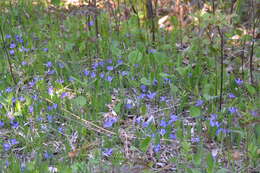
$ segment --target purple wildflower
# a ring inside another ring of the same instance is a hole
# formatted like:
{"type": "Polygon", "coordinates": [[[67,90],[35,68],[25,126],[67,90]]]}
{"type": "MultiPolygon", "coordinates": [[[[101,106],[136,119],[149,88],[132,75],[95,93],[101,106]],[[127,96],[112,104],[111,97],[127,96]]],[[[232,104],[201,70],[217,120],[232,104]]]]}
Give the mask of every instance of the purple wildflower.
{"type": "Polygon", "coordinates": [[[16,45],[15,43],[11,43],[10,46],[11,49],[13,49],[17,46],[16,45]]]}
{"type": "Polygon", "coordinates": [[[129,72],[125,71],[122,71],[121,74],[123,76],[127,76],[129,72]]]}
{"type": "Polygon", "coordinates": [[[37,121],[41,121],[39,122],[43,121],[43,119],[40,115],[37,119],[37,121]]]}
{"type": "Polygon", "coordinates": [[[115,68],[112,66],[107,66],[107,70],[110,71],[111,71],[115,68]]]}
{"type": "Polygon", "coordinates": [[[15,129],[19,127],[19,122],[15,121],[11,121],[10,123],[13,129],[14,128],[15,129]]]}
{"type": "Polygon", "coordinates": [[[68,77],[69,82],[74,82],[75,79],[74,78],[70,76],[69,79],[68,77]]]}
{"type": "Polygon", "coordinates": [[[44,53],[45,52],[48,52],[48,48],[43,48],[44,53]]]}
{"type": "Polygon", "coordinates": [[[90,27],[94,25],[94,21],[90,21],[88,24],[89,27],[90,25],[90,27]]]}
{"type": "Polygon", "coordinates": [[[103,155],[107,157],[111,156],[113,153],[113,149],[111,148],[105,148],[103,152],[103,155]]]}
{"type": "Polygon", "coordinates": [[[169,135],[170,139],[175,140],[176,139],[176,135],[173,133],[172,133],[169,135]]]}
{"type": "Polygon", "coordinates": [[[102,78],[103,79],[105,75],[103,72],[99,74],[100,78],[102,78]]]}
{"type": "Polygon", "coordinates": [[[95,72],[91,72],[91,76],[90,74],[91,78],[95,78],[96,77],[96,73],[95,72]]]}
{"type": "Polygon", "coordinates": [[[11,139],[9,140],[11,145],[15,145],[20,143],[15,139],[11,139]]]}
{"type": "Polygon", "coordinates": [[[112,64],[113,62],[113,60],[111,59],[109,59],[108,58],[107,63],[112,64]]]}
{"type": "Polygon", "coordinates": [[[220,127],[220,124],[217,120],[217,114],[211,114],[210,121],[210,126],[213,127],[220,127]]]}
{"type": "Polygon", "coordinates": [[[53,87],[49,87],[48,90],[49,95],[53,95],[54,94],[54,90],[53,87]]]}
{"type": "Polygon", "coordinates": [[[12,92],[12,88],[8,87],[9,88],[6,88],[5,92],[8,93],[12,92]]]}
{"type": "Polygon", "coordinates": [[[150,48],[149,53],[153,53],[152,54],[156,52],[158,50],[154,49],[151,49],[150,48]]]}
{"type": "Polygon", "coordinates": [[[0,120],[0,128],[4,127],[4,121],[0,120]]]}
{"type": "Polygon", "coordinates": [[[32,98],[33,100],[37,101],[38,100],[38,96],[37,95],[33,95],[32,98]]]}
{"type": "Polygon", "coordinates": [[[10,55],[14,55],[15,53],[15,51],[13,50],[11,50],[9,51],[10,55]]]}
{"type": "Polygon", "coordinates": [[[161,145],[159,144],[155,145],[153,148],[154,152],[156,152],[156,153],[160,151],[161,149],[161,145]]]}
{"type": "Polygon", "coordinates": [[[229,130],[228,129],[220,128],[216,131],[216,135],[219,135],[221,133],[225,134],[229,132],[229,130]]]}
{"type": "Polygon", "coordinates": [[[147,86],[145,85],[141,85],[140,87],[143,93],[147,91],[147,86]]]}
{"type": "Polygon", "coordinates": [[[146,94],[143,93],[139,96],[136,97],[139,99],[144,99],[146,95],[146,94]]]}
{"type": "Polygon", "coordinates": [[[236,98],[236,97],[233,93],[229,93],[228,97],[231,99],[236,98]]]}
{"type": "Polygon", "coordinates": [[[67,92],[63,92],[61,95],[61,99],[63,99],[68,96],[68,93],[67,92]]]}
{"type": "Polygon", "coordinates": [[[22,61],[21,65],[23,66],[27,65],[27,62],[26,61],[22,61]]]}
{"type": "Polygon", "coordinates": [[[53,120],[53,116],[51,115],[47,115],[47,118],[48,122],[52,122],[53,120]]]}
{"type": "Polygon", "coordinates": [[[146,97],[151,100],[152,99],[154,99],[156,95],[156,92],[148,92],[150,93],[146,94],[146,97]]]}
{"type": "Polygon", "coordinates": [[[95,70],[98,68],[99,64],[98,63],[94,63],[93,65],[92,63],[92,69],[95,70]]]}
{"type": "Polygon", "coordinates": [[[88,76],[90,73],[90,71],[86,70],[83,71],[83,72],[85,76],[88,76]]]}
{"type": "Polygon", "coordinates": [[[167,125],[167,123],[163,118],[160,122],[160,126],[165,128],[167,125]]]}
{"type": "Polygon", "coordinates": [[[160,129],[160,132],[159,132],[161,136],[164,136],[166,134],[166,130],[164,129],[160,129]]]}
{"type": "Polygon", "coordinates": [[[117,64],[119,65],[123,64],[123,60],[119,59],[118,61],[117,59],[117,64]]]}
{"type": "Polygon", "coordinates": [[[162,102],[166,101],[166,96],[161,96],[160,99],[161,103],[162,102]]]}
{"type": "Polygon", "coordinates": [[[59,133],[63,134],[63,128],[61,127],[58,128],[59,133]]]}
{"type": "Polygon", "coordinates": [[[158,80],[156,79],[153,80],[153,84],[154,86],[158,85],[158,80]]]}
{"type": "Polygon", "coordinates": [[[55,103],[52,105],[53,109],[57,109],[58,105],[58,104],[55,103]]]}
{"type": "Polygon", "coordinates": [[[34,81],[30,81],[28,84],[30,85],[28,86],[32,88],[33,86],[34,88],[35,82],[34,81]]]}
{"type": "Polygon", "coordinates": [[[110,117],[106,119],[103,125],[103,127],[108,128],[112,127],[114,123],[116,123],[118,119],[115,117],[110,117]]]}
{"type": "Polygon", "coordinates": [[[149,126],[149,122],[145,121],[147,122],[143,122],[142,126],[144,127],[142,128],[147,128],[149,126]]]}
{"type": "Polygon", "coordinates": [[[136,123],[139,124],[140,124],[143,118],[141,116],[137,118],[136,119],[136,123]]]}
{"type": "Polygon", "coordinates": [[[252,116],[256,117],[259,116],[258,112],[254,110],[253,110],[251,111],[250,111],[252,116]]]}
{"type": "Polygon", "coordinates": [[[12,100],[13,105],[15,103],[17,99],[14,97],[13,96],[12,100]]]}
{"type": "Polygon", "coordinates": [[[129,104],[125,104],[125,108],[128,109],[128,110],[133,108],[133,105],[128,103],[129,104]]]}
{"type": "Polygon", "coordinates": [[[173,122],[177,121],[178,120],[178,116],[174,114],[173,113],[170,117],[173,122]]]}
{"type": "Polygon", "coordinates": [[[60,69],[64,68],[64,64],[60,62],[58,64],[59,68],[62,68],[60,69]]]}
{"type": "Polygon", "coordinates": [[[57,82],[61,84],[65,83],[64,82],[64,80],[62,79],[58,79],[57,82]]]}
{"type": "Polygon", "coordinates": [[[192,137],[191,140],[191,142],[195,143],[200,142],[200,138],[198,137],[192,137]]]}
{"type": "Polygon", "coordinates": [[[8,160],[5,161],[5,166],[8,167],[10,166],[10,164],[8,160]]]}
{"type": "Polygon", "coordinates": [[[3,148],[6,152],[7,151],[11,149],[11,144],[7,143],[3,143],[3,148]]]}
{"type": "Polygon", "coordinates": [[[114,79],[113,78],[112,76],[107,76],[107,81],[110,82],[114,79]]]}
{"type": "Polygon", "coordinates": [[[203,105],[204,101],[202,100],[197,100],[195,106],[199,106],[198,107],[203,105]]]}
{"type": "Polygon", "coordinates": [[[234,107],[230,107],[229,109],[228,107],[229,112],[232,114],[236,113],[238,110],[238,109],[234,107]]]}
{"type": "Polygon", "coordinates": [[[11,37],[10,33],[9,35],[8,33],[5,37],[6,39],[10,39],[11,37]]]}
{"type": "Polygon", "coordinates": [[[47,152],[44,153],[44,158],[47,159],[48,159],[52,158],[52,154],[51,154],[47,152]]]}
{"type": "Polygon", "coordinates": [[[235,79],[236,84],[238,85],[242,85],[243,84],[243,80],[239,79],[241,78],[236,78],[238,79],[235,79]]]}
{"type": "Polygon", "coordinates": [[[29,112],[32,113],[34,112],[34,108],[32,104],[30,107],[29,105],[29,112]]]}
{"type": "Polygon", "coordinates": [[[57,71],[53,70],[51,70],[46,73],[49,75],[51,75],[55,73],[57,71]]]}
{"type": "Polygon", "coordinates": [[[98,61],[98,65],[102,67],[104,66],[105,62],[104,61],[100,61],[99,63],[98,61]]]}
{"type": "Polygon", "coordinates": [[[49,61],[45,64],[47,66],[45,67],[51,68],[52,67],[52,63],[53,62],[49,61]]]}

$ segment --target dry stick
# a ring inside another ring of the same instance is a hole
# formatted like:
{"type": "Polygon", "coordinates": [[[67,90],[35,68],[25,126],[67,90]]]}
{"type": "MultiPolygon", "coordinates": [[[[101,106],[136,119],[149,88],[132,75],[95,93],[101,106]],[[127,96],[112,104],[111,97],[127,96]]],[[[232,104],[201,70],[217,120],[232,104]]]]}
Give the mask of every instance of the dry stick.
{"type": "Polygon", "coordinates": [[[220,88],[220,94],[219,107],[219,111],[221,111],[222,105],[223,89],[223,84],[224,68],[224,37],[223,33],[220,29],[218,25],[217,29],[218,27],[218,31],[221,39],[221,46],[220,44],[221,50],[221,79],[220,83],[221,81],[220,88]]]}
{"type": "Polygon", "coordinates": [[[250,81],[252,85],[254,83],[253,76],[253,58],[254,52],[255,36],[255,32],[256,24],[255,19],[254,8],[255,4],[254,6],[254,0],[251,0],[252,10],[252,18],[253,26],[252,30],[253,28],[252,41],[251,47],[250,58],[250,81]]]}
{"type": "Polygon", "coordinates": [[[147,17],[149,21],[150,23],[151,21],[151,27],[152,37],[152,41],[154,45],[155,43],[155,29],[154,18],[153,5],[151,0],[146,0],[147,16],[147,17]]]}
{"type": "MultiPolygon", "coordinates": [[[[237,0],[232,0],[231,2],[230,15],[232,15],[234,10],[234,6],[237,0]]],[[[230,19],[230,24],[232,24],[232,16],[230,19]]]]}
{"type": "Polygon", "coordinates": [[[216,6],[215,8],[215,2],[214,1],[216,0],[212,0],[212,6],[213,14],[215,14],[215,10],[216,6]]]}
{"type": "Polygon", "coordinates": [[[139,30],[141,25],[140,24],[140,18],[138,13],[134,7],[132,0],[130,0],[131,7],[133,11],[136,15],[138,20],[138,26],[139,30]]]}
{"type": "Polygon", "coordinates": [[[118,5],[117,10],[116,11],[118,15],[116,15],[116,23],[117,27],[116,25],[117,29],[116,29],[119,37],[120,32],[120,16],[121,18],[120,9],[120,0],[117,1],[118,5]]]}
{"type": "Polygon", "coordinates": [[[6,48],[6,46],[3,33],[2,26],[0,26],[1,38],[4,50],[5,50],[7,58],[9,69],[12,79],[15,85],[16,85],[16,81],[14,76],[12,67],[11,62],[10,56],[6,48]]]}
{"type": "Polygon", "coordinates": [[[99,29],[97,16],[98,17],[97,13],[98,11],[97,12],[96,0],[93,0],[93,2],[95,10],[96,10],[94,15],[95,23],[96,38],[96,42],[97,54],[99,57],[99,46],[98,42],[99,38],[99,29]]]}
{"type": "MultiPolygon", "coordinates": [[[[113,132],[99,126],[91,122],[86,120],[71,112],[61,107],[61,111],[62,110],[67,113],[68,113],[77,119],[83,122],[84,122],[85,125],[92,130],[97,131],[95,132],[106,134],[115,135],[117,134],[113,132]]],[[[46,98],[43,98],[48,102],[53,104],[55,103],[50,100],[46,98]]]]}
{"type": "Polygon", "coordinates": [[[244,64],[244,60],[245,56],[244,50],[245,52],[245,43],[246,43],[244,39],[243,44],[243,48],[241,52],[241,58],[242,72],[242,78],[244,81],[244,66],[243,68],[244,64]]]}

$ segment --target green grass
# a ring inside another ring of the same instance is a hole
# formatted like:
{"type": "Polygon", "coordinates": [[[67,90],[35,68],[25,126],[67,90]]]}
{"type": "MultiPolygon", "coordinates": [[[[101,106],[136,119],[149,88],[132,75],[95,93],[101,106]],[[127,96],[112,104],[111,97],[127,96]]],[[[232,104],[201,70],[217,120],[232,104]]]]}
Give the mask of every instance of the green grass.
{"type": "MultiPolygon", "coordinates": [[[[242,44],[233,44],[230,40],[233,35],[242,33],[231,25],[226,34],[222,110],[219,109],[220,83],[220,38],[216,35],[210,40],[205,30],[200,37],[193,29],[207,29],[211,25],[223,28],[229,25],[224,12],[204,15],[194,14],[199,19],[200,23],[195,22],[181,31],[177,19],[171,18],[175,29],[171,33],[160,29],[156,34],[156,43],[152,44],[150,31],[144,24],[139,29],[137,19],[134,14],[127,20],[120,21],[120,32],[115,31],[115,20],[103,9],[97,17],[99,37],[96,37],[96,25],[90,25],[89,21],[94,21],[94,15],[85,16],[66,11],[62,8],[52,9],[44,3],[33,5],[31,1],[19,1],[16,5],[4,0],[1,4],[1,28],[3,35],[0,52],[0,161],[0,171],[5,172],[51,172],[50,169],[56,169],[60,172],[132,172],[137,169],[141,172],[249,172],[259,169],[260,147],[259,103],[259,72],[254,71],[255,85],[250,84],[247,65],[241,73],[241,60],[236,51],[242,49],[242,44]],[[178,47],[180,40],[189,48],[185,50],[178,47]],[[11,50],[15,51],[13,56],[11,50]],[[5,37],[9,34],[10,38],[5,37]]],[[[250,35],[244,35],[240,40],[251,41],[250,35]]],[[[256,43],[255,58],[260,53],[256,43]]],[[[250,43],[245,48],[249,49],[250,43]]]]}

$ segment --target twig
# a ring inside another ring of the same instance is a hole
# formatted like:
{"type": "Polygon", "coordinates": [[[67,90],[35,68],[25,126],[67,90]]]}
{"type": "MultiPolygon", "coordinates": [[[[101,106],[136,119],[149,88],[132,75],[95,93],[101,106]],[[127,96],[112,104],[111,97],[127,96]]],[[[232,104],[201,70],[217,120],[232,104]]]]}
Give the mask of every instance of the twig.
{"type": "MultiPolygon", "coordinates": [[[[106,134],[115,135],[117,134],[113,132],[99,126],[91,122],[84,119],[73,113],[68,110],[61,107],[61,111],[62,110],[67,113],[68,113],[85,124],[86,126],[87,127],[92,130],[97,131],[95,132],[106,134]]],[[[50,100],[46,98],[43,98],[48,102],[53,104],[55,103],[50,100]]]]}
{"type": "Polygon", "coordinates": [[[255,7],[254,2],[254,0],[251,0],[252,10],[252,18],[253,26],[252,30],[253,28],[252,38],[252,42],[250,56],[250,81],[252,85],[254,83],[253,74],[253,58],[254,52],[255,36],[255,31],[256,25],[255,18],[254,5],[255,7]]]}
{"type": "Polygon", "coordinates": [[[7,58],[9,69],[12,79],[15,85],[16,85],[16,81],[14,76],[12,67],[11,62],[10,56],[6,48],[6,46],[3,33],[2,26],[0,26],[1,38],[3,46],[4,51],[5,50],[7,58]]]}
{"type": "Polygon", "coordinates": [[[220,44],[221,50],[221,74],[220,89],[220,95],[219,106],[219,110],[220,112],[222,108],[222,104],[223,90],[223,84],[224,68],[224,39],[223,32],[221,31],[219,26],[217,27],[218,29],[218,31],[221,38],[221,46],[220,44]]]}

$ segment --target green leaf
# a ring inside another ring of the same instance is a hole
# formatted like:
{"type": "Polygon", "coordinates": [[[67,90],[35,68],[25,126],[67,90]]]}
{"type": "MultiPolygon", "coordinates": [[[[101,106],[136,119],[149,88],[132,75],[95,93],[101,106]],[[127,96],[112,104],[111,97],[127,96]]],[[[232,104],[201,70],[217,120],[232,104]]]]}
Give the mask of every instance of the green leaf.
{"type": "Polygon", "coordinates": [[[154,55],[155,59],[158,64],[164,64],[170,61],[169,60],[169,59],[165,53],[157,52],[156,52],[152,55],[154,55]]]}
{"type": "Polygon", "coordinates": [[[65,51],[71,51],[72,50],[74,45],[76,44],[68,42],[67,42],[65,46],[65,51]]]}
{"type": "Polygon", "coordinates": [[[87,101],[85,97],[81,96],[79,96],[73,100],[73,103],[78,106],[81,107],[85,105],[86,105],[87,101]]]}
{"type": "Polygon", "coordinates": [[[176,96],[179,90],[178,87],[172,84],[170,85],[171,93],[174,95],[172,96],[176,96]]]}
{"type": "Polygon", "coordinates": [[[164,78],[172,77],[168,74],[166,73],[161,72],[163,73],[159,73],[160,76],[164,78]]]}
{"type": "Polygon", "coordinates": [[[201,112],[200,108],[193,106],[190,108],[190,115],[194,117],[200,116],[201,114],[201,112]]]}
{"type": "Polygon", "coordinates": [[[146,152],[149,146],[151,141],[151,137],[147,137],[143,140],[142,141],[140,145],[140,149],[144,152],[146,152]]]}
{"type": "Polygon", "coordinates": [[[254,87],[250,85],[246,85],[246,87],[249,93],[252,95],[256,94],[256,91],[254,87]]]}
{"type": "Polygon", "coordinates": [[[228,173],[229,171],[229,170],[225,168],[223,168],[219,169],[216,173],[228,173]]]}
{"type": "Polygon", "coordinates": [[[192,169],[192,173],[200,173],[202,172],[198,169],[192,169]]]}
{"type": "Polygon", "coordinates": [[[208,170],[210,172],[212,172],[214,167],[214,161],[212,156],[211,153],[209,153],[206,160],[208,167],[207,171],[208,170]]]}
{"type": "Polygon", "coordinates": [[[148,79],[144,77],[142,78],[141,79],[141,83],[145,85],[149,85],[147,86],[151,85],[150,79],[149,81],[148,79]]]}
{"type": "Polygon", "coordinates": [[[60,5],[61,1],[62,0],[51,0],[51,4],[59,6],[57,5],[60,5]]]}
{"type": "Polygon", "coordinates": [[[135,64],[141,61],[142,57],[142,53],[140,51],[136,50],[134,51],[133,51],[128,55],[128,59],[131,64],[135,64]]]}
{"type": "Polygon", "coordinates": [[[199,166],[201,163],[202,159],[202,155],[199,153],[198,153],[194,155],[193,161],[196,166],[199,166]]]}

